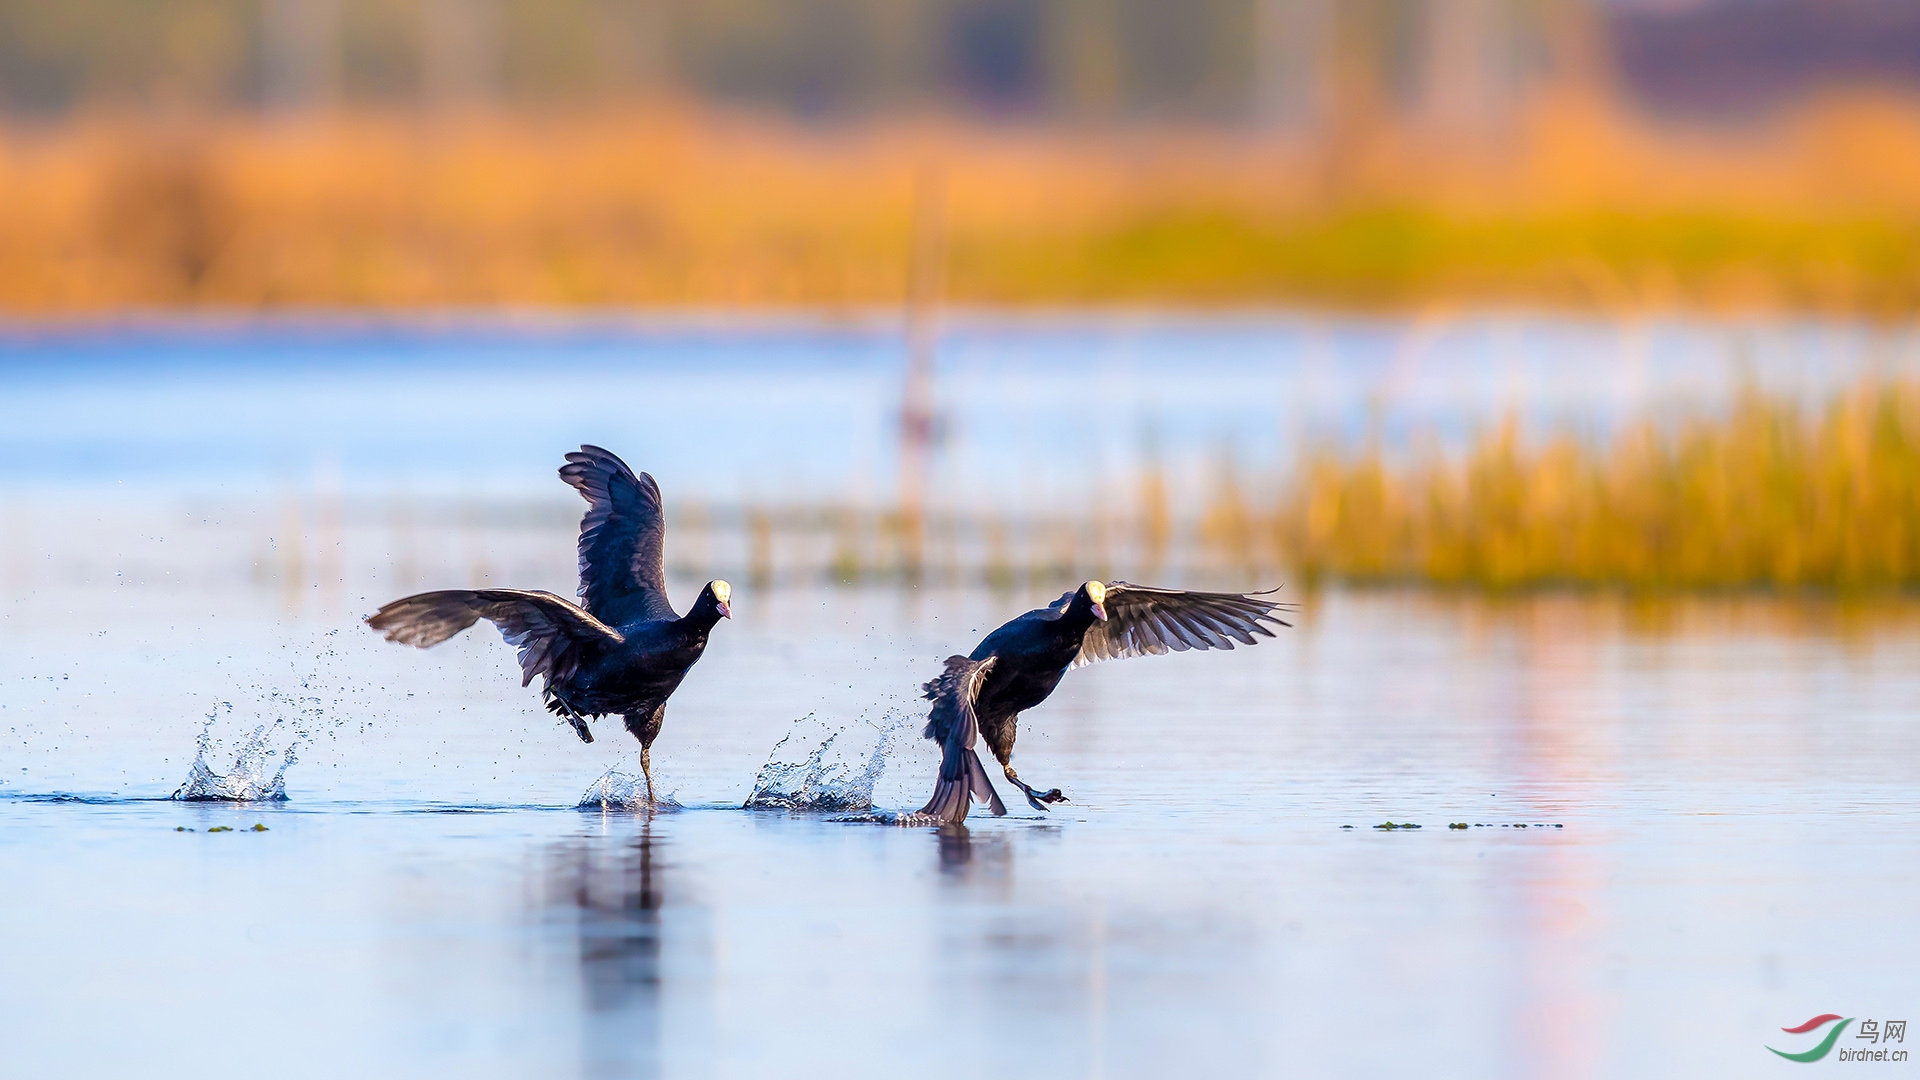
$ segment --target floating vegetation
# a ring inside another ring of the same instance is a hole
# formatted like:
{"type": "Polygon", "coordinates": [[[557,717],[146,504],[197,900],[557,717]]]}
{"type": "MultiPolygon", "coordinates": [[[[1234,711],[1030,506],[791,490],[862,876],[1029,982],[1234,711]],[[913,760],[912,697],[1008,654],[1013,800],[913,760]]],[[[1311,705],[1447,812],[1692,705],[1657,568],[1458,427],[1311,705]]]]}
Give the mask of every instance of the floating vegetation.
{"type": "Polygon", "coordinates": [[[777,743],[759,771],[744,808],[848,812],[871,810],[874,789],[900,736],[911,728],[912,720],[903,714],[889,711],[879,724],[865,719],[852,724],[830,729],[813,714],[807,714],[777,743]]]}
{"type": "MultiPolygon", "coordinates": [[[[1522,829],[1531,828],[1564,828],[1563,824],[1558,823],[1542,824],[1511,823],[1503,824],[1452,822],[1447,825],[1448,830],[1465,830],[1471,828],[1517,828],[1522,829]]],[[[1421,825],[1413,823],[1397,823],[1389,821],[1373,826],[1375,830],[1390,831],[1421,829],[1421,825]]],[[[1353,830],[1353,825],[1341,825],[1342,830],[1353,830]]]]}
{"type": "MultiPolygon", "coordinates": [[[[234,827],[222,825],[207,827],[206,832],[210,834],[217,833],[228,833],[237,831],[234,827]]],[[[257,823],[251,826],[238,830],[246,832],[259,833],[269,831],[268,827],[261,823],[257,823]]],[[[177,826],[172,830],[178,833],[188,833],[197,832],[194,828],[183,826],[177,826]]]]}

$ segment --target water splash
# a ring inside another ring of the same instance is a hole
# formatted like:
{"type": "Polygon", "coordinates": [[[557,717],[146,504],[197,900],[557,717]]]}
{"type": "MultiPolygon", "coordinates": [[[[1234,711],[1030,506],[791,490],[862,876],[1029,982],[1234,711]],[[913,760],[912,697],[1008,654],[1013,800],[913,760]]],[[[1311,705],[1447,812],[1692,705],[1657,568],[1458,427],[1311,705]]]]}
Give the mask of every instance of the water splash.
{"type": "MultiPolygon", "coordinates": [[[[217,708],[210,713],[196,741],[197,749],[188,777],[172,795],[172,799],[186,801],[286,801],[285,775],[288,768],[297,763],[296,748],[298,736],[281,750],[275,747],[284,733],[284,721],[258,725],[242,740],[229,773],[217,773],[208,763],[209,756],[215,753],[216,741],[212,732],[222,712],[217,708]]],[[[229,703],[222,703],[230,713],[232,707],[229,703]]]]}
{"type": "Polygon", "coordinates": [[[348,694],[365,694],[341,668],[344,662],[335,648],[339,631],[330,628],[315,641],[295,647],[296,656],[289,661],[291,682],[234,687],[242,708],[223,700],[210,712],[196,740],[196,753],[188,775],[171,797],[178,800],[236,801],[281,801],[287,799],[285,779],[288,769],[298,762],[297,750],[323,735],[333,740],[352,716],[361,718],[360,731],[367,731],[366,716],[375,710],[344,700],[348,694]],[[217,734],[221,721],[237,714],[259,720],[250,732],[224,738],[217,734]],[[233,744],[231,769],[223,773],[215,767],[226,759],[229,742],[233,744]]]}
{"type": "Polygon", "coordinates": [[[908,811],[870,808],[861,811],[832,816],[826,820],[838,823],[869,824],[904,827],[943,827],[946,823],[934,816],[916,811],[908,811]]]}
{"type": "Polygon", "coordinates": [[[899,739],[912,728],[912,720],[903,713],[890,710],[879,723],[866,719],[831,730],[817,744],[813,742],[827,726],[812,713],[796,721],[793,729],[777,743],[758,773],[744,808],[842,812],[871,810],[875,788],[899,739]],[[802,757],[797,751],[811,743],[814,748],[802,757]],[[872,738],[872,750],[863,752],[864,741],[872,738]]]}
{"type": "Polygon", "coordinates": [[[650,803],[647,797],[645,778],[613,767],[600,776],[583,794],[576,805],[577,809],[669,812],[684,809],[673,793],[663,793],[659,791],[660,784],[656,782],[656,798],[650,803]]]}

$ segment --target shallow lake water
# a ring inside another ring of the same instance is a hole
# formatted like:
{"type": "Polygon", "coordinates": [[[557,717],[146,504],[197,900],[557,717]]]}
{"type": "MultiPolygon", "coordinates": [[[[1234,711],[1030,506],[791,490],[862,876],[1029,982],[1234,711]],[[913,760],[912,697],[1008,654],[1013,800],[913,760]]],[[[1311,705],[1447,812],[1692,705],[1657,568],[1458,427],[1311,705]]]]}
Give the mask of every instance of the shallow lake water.
{"type": "MultiPolygon", "coordinates": [[[[382,643],[357,620],[394,594],[478,577],[571,594],[567,523],[467,524],[446,551],[399,560],[386,533],[353,527],[265,577],[257,460],[231,488],[208,479],[215,430],[253,392],[286,395],[289,375],[246,367],[169,374],[173,426],[139,412],[134,390],[98,391],[137,421],[59,486],[44,471],[64,443],[45,411],[90,389],[14,365],[3,390],[36,419],[1,442],[0,815],[0,1075],[566,1077],[1166,1076],[1551,1077],[1792,1075],[1811,1037],[1781,1032],[1821,1013],[1896,1022],[1920,1011],[1920,604],[1728,597],[1654,602],[1606,596],[1479,597],[1396,591],[1299,593],[1295,627],[1253,649],[1119,661],[1072,672],[1054,698],[1022,720],[1021,775],[1073,801],[945,831],[848,820],[847,802],[910,810],[924,801],[938,753],[917,735],[916,685],[998,623],[1059,588],[736,583],[736,612],[669,707],[655,772],[679,808],[651,814],[581,803],[607,777],[638,772],[632,742],[611,722],[583,746],[519,686],[511,650],[483,626],[429,652],[382,643]],[[257,793],[283,784],[283,802],[172,802],[197,766],[257,793]],[[741,809],[761,778],[835,810],[741,809]]],[[[234,435],[230,453],[314,453],[324,439],[261,425],[234,435]]],[[[416,484],[486,443],[484,432],[416,456],[416,484]]],[[[561,445],[514,469],[549,477],[561,445]]],[[[700,583],[678,572],[669,584],[683,606],[700,583]]]]}
{"type": "MultiPolygon", "coordinates": [[[[655,757],[677,813],[575,808],[604,769],[634,765],[618,729],[583,747],[516,686],[510,650],[489,632],[419,653],[345,626],[223,607],[120,617],[102,638],[85,610],[24,635],[14,606],[1,678],[11,775],[0,791],[0,1016],[12,1075],[196,1075],[243,1064],[283,1075],[879,1076],[911,1074],[1470,1076],[1756,1075],[1785,1027],[1822,1012],[1902,1018],[1914,1007],[1920,624],[1909,612],[1721,600],[1646,611],[1616,600],[1545,599],[1499,604],[1392,594],[1317,596],[1282,637],[1251,650],[1113,662],[1072,673],[1055,699],[1029,715],[1017,756],[1027,778],[1062,786],[1074,800],[1044,817],[1025,809],[952,832],[837,821],[831,813],[738,809],[780,738],[809,748],[840,728],[857,762],[910,707],[906,689],[1021,597],[826,589],[746,596],[674,703],[655,757]],[[256,724],[297,753],[281,804],[166,802],[187,772],[210,708],[216,737],[239,743],[256,724]],[[230,684],[248,691],[230,712],[210,704],[230,684]]],[[[874,795],[878,806],[911,809],[926,795],[934,748],[910,736],[893,744],[874,795]]]]}

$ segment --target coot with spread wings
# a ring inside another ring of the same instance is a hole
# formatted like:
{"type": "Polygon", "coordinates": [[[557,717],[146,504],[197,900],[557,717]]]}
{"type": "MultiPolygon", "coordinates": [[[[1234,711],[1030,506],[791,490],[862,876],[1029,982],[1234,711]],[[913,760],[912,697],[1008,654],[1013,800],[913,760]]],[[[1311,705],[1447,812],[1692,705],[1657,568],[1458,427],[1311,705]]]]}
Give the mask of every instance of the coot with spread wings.
{"type": "Polygon", "coordinates": [[[518,650],[524,685],[543,675],[542,693],[548,709],[564,719],[584,743],[594,741],[587,720],[611,713],[623,714],[626,727],[639,741],[649,803],[654,799],[649,750],[662,728],[665,703],[705,650],[710,630],[730,613],[730,585],[721,579],[708,582],[686,616],[679,616],[668,601],[664,576],[664,520],[660,490],[652,475],[633,472],[617,455],[586,444],[558,472],[588,502],[578,544],[580,606],[550,592],[505,589],[447,590],[417,594],[387,604],[366,621],[390,641],[425,648],[445,641],[482,618],[489,619],[518,650]]]}
{"type": "Polygon", "coordinates": [[[1069,668],[1108,659],[1188,650],[1227,649],[1273,635],[1273,627],[1290,626],[1275,614],[1290,607],[1259,593],[1242,594],[1170,590],[1113,582],[1088,581],[1050,606],[1025,613],[990,633],[969,656],[950,656],[941,675],[923,687],[933,704],[924,736],[942,745],[942,763],[934,794],[920,814],[943,823],[961,823],[976,798],[996,816],[1007,813],[973,747],[982,735],[1009,779],[1037,810],[1066,800],[1057,787],[1042,793],[1020,779],[1011,764],[1018,714],[1045,701],[1069,668]]]}

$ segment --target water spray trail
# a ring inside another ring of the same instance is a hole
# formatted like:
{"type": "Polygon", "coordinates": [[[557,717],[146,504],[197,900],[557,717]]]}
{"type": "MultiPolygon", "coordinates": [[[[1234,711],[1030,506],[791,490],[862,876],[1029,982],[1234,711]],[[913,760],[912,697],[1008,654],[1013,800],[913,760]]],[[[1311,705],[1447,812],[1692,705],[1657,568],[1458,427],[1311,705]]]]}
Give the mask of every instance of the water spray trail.
{"type": "MultiPolygon", "coordinates": [[[[799,745],[807,745],[823,725],[813,713],[796,721],[792,730],[776,744],[755,778],[754,788],[743,806],[747,808],[845,812],[871,809],[873,793],[901,734],[911,726],[908,717],[890,711],[880,724],[863,719],[857,723],[870,731],[874,740],[872,750],[863,755],[843,740],[856,725],[842,726],[826,734],[805,757],[795,761],[783,751],[801,735],[799,745]],[[809,727],[815,728],[810,737],[802,734],[809,727]]],[[[855,735],[855,746],[864,733],[855,735]]]]}

